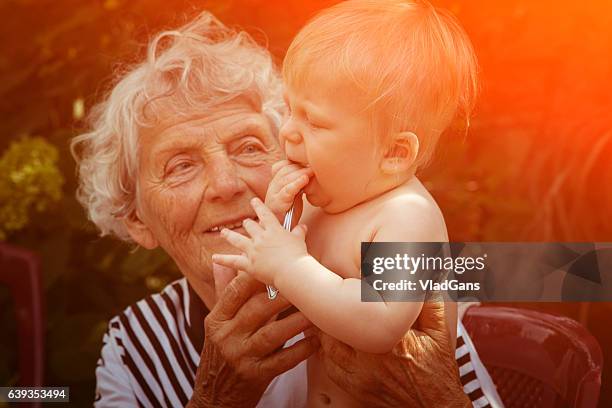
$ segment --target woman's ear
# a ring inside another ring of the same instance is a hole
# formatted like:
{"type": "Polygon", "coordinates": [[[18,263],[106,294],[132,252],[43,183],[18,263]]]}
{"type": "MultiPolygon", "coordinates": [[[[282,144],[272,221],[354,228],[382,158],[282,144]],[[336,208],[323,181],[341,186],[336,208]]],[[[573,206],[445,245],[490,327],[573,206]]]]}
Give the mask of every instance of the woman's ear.
{"type": "Polygon", "coordinates": [[[122,220],[130,236],[137,244],[146,249],[154,249],[159,245],[151,230],[149,228],[141,219],[136,210],[134,210],[131,214],[123,218],[122,220]]]}
{"type": "Polygon", "coordinates": [[[383,173],[391,175],[400,173],[404,173],[410,170],[415,163],[419,148],[419,142],[416,134],[409,132],[400,132],[393,135],[390,145],[381,162],[381,169],[383,173]]]}

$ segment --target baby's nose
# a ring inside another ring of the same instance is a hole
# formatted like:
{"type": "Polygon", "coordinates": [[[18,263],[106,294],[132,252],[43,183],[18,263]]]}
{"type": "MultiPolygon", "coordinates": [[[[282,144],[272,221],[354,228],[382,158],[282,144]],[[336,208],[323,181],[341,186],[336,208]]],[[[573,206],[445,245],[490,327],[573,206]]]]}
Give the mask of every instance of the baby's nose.
{"type": "Polygon", "coordinates": [[[279,134],[279,140],[285,152],[286,156],[289,160],[303,165],[307,165],[307,160],[302,136],[299,131],[294,125],[293,121],[290,118],[281,128],[279,134]]]}
{"type": "Polygon", "coordinates": [[[305,149],[303,143],[292,143],[288,140],[285,144],[285,152],[287,159],[303,166],[307,166],[308,162],[305,149]]]}
{"type": "Polygon", "coordinates": [[[281,127],[279,133],[279,138],[280,142],[283,147],[289,142],[294,144],[301,143],[302,138],[299,132],[290,117],[281,127]]]}

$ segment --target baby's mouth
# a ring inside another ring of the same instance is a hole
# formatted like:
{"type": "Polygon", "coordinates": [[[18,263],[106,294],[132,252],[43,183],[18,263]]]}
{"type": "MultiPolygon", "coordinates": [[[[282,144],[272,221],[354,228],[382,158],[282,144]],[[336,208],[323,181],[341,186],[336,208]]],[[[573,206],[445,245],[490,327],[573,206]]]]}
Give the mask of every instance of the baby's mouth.
{"type": "Polygon", "coordinates": [[[317,183],[316,178],[314,175],[312,175],[307,185],[302,190],[304,194],[308,194],[311,193],[314,187],[315,183],[317,183]]]}

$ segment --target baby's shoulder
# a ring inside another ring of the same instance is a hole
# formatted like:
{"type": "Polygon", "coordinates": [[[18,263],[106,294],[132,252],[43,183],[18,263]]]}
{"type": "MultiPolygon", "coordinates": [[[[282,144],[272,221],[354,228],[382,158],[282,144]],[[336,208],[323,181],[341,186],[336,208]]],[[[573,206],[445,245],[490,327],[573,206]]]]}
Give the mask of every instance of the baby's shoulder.
{"type": "Polygon", "coordinates": [[[385,232],[386,238],[394,238],[398,240],[424,241],[447,241],[447,233],[443,215],[435,200],[422,184],[417,180],[407,185],[398,187],[393,193],[380,202],[376,209],[374,222],[379,232],[385,232]]]}

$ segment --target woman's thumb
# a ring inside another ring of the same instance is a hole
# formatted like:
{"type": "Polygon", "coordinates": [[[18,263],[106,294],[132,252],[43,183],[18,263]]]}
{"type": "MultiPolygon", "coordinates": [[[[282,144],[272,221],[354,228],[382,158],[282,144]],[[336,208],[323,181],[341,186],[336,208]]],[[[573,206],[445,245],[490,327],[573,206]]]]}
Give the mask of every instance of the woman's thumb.
{"type": "Polygon", "coordinates": [[[233,280],[236,275],[236,271],[230,268],[214,263],[212,265],[212,269],[215,286],[215,292],[218,300],[220,298],[226,286],[233,280]]]}

